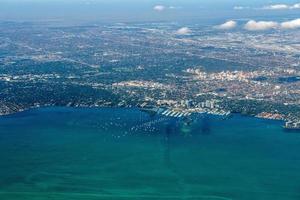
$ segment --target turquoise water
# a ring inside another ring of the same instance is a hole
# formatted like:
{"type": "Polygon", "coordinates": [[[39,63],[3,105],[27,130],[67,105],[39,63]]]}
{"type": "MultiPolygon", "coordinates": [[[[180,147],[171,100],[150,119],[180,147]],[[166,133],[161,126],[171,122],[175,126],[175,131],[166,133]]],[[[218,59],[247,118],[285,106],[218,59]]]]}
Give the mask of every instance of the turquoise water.
{"type": "Polygon", "coordinates": [[[300,200],[300,133],[289,133],[282,131],[281,122],[277,122],[239,116],[226,120],[216,117],[204,115],[193,116],[194,121],[189,127],[180,121],[152,116],[134,109],[82,109],[60,108],[41,108],[0,118],[0,200],[41,200],[48,199],[61,200],[70,199],[74,200],[115,199],[162,199],[253,200],[300,200]]]}

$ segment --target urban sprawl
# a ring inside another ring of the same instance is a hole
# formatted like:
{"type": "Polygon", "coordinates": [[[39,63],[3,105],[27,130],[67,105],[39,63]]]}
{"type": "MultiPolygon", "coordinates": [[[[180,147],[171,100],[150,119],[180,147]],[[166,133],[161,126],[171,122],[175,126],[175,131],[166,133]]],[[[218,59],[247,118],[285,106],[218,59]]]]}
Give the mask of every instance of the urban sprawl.
{"type": "Polygon", "coordinates": [[[1,22],[0,27],[0,115],[5,115],[41,106],[104,107],[138,107],[144,110],[152,110],[158,114],[173,117],[186,117],[193,113],[207,113],[226,116],[232,113],[237,113],[269,119],[282,120],[286,122],[285,127],[289,129],[300,129],[300,40],[299,36],[300,30],[294,30],[283,32],[275,30],[263,34],[259,32],[247,32],[242,30],[222,31],[206,27],[191,26],[193,32],[187,35],[177,35],[176,30],[181,26],[170,23],[124,24],[68,26],[58,26],[52,23],[41,23],[1,22]]]}

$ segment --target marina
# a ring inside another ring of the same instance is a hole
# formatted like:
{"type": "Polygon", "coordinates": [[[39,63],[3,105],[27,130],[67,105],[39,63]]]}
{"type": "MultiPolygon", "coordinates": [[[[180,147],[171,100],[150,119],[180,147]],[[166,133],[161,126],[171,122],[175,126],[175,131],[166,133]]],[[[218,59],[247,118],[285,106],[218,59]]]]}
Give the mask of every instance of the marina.
{"type": "Polygon", "coordinates": [[[300,121],[297,122],[289,121],[285,123],[284,127],[286,130],[295,131],[299,131],[300,133],[300,121]]]}
{"type": "MultiPolygon", "coordinates": [[[[214,109],[215,110],[196,108],[191,109],[173,108],[162,108],[156,109],[158,108],[153,108],[151,109],[152,111],[159,110],[164,110],[160,112],[156,112],[156,114],[168,117],[177,118],[189,117],[190,116],[193,114],[208,114],[221,116],[226,117],[230,116],[232,114],[228,111],[226,111],[214,109]]],[[[143,108],[142,109],[143,111],[147,111],[143,108]]],[[[149,109],[148,107],[148,111],[149,109]]]]}

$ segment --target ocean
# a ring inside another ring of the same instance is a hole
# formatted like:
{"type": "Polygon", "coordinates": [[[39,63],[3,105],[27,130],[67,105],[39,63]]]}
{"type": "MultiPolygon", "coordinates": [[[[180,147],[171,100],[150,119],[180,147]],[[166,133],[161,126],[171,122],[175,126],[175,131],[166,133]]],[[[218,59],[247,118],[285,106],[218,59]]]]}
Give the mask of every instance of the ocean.
{"type": "Polygon", "coordinates": [[[12,115],[0,117],[0,200],[63,200],[70,199],[74,200],[123,199],[173,199],[238,200],[300,200],[300,133],[292,132],[285,132],[282,127],[282,122],[235,115],[228,119],[210,115],[201,114],[191,116],[192,121],[188,123],[183,120],[150,115],[135,108],[74,108],[53,107],[34,109],[12,115]]]}

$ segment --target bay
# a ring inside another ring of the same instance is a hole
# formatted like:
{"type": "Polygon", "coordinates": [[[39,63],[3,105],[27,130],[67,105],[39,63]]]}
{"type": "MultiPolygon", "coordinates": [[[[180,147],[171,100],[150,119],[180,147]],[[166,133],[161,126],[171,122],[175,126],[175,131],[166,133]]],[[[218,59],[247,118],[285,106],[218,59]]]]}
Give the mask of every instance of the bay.
{"type": "Polygon", "coordinates": [[[52,107],[34,109],[8,116],[0,117],[0,199],[18,200],[37,199],[70,199],[74,200],[91,199],[192,199],[227,200],[231,199],[260,200],[293,200],[300,199],[300,133],[286,132],[282,129],[282,122],[265,120],[237,115],[225,120],[220,117],[208,115],[192,115],[193,122],[189,124],[182,120],[153,116],[133,108],[70,108],[52,107]]]}

